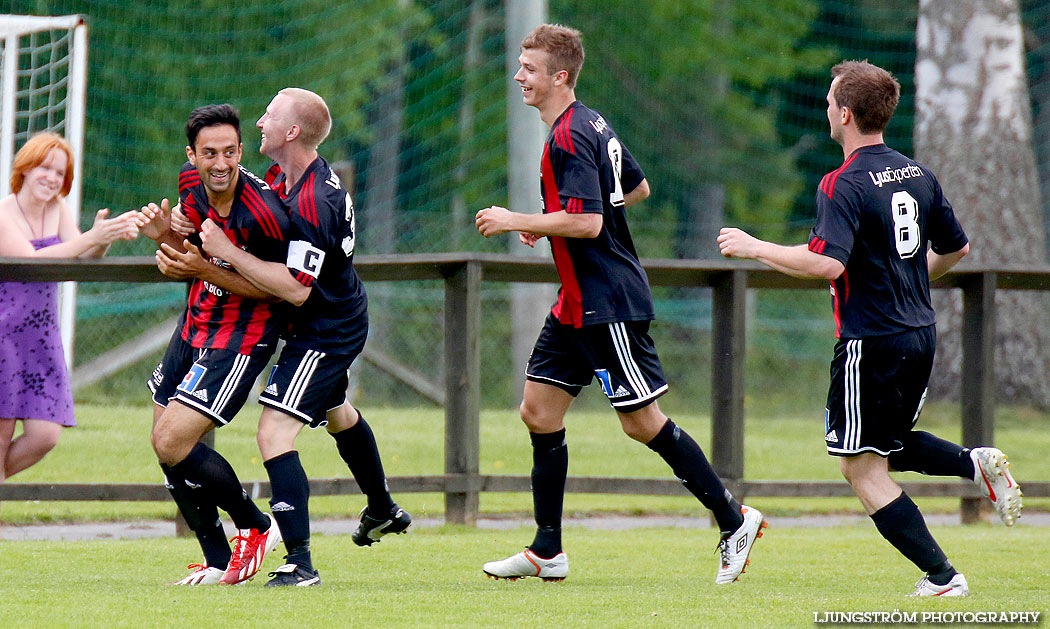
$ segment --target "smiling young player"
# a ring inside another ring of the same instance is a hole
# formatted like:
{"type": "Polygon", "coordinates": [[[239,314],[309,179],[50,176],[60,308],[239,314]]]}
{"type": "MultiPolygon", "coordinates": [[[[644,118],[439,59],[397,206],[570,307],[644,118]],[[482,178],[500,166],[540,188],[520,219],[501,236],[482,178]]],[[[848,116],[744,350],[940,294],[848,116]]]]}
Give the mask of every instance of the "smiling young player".
{"type": "Polygon", "coordinates": [[[532,485],[537,532],[529,548],[506,559],[484,564],[483,571],[491,577],[514,579],[529,576],[558,581],[568,576],[568,559],[562,548],[561,519],[568,460],[564,417],[575,396],[596,378],[628,435],[658,453],[671,467],[674,474],[713,514],[722,533],[719,545],[721,560],[715,583],[731,583],[740,576],[765,522],[759,510],[739,505],[725,488],[695,441],[660,410],[656,400],[668,389],[648,328],[654,315],[648,279],[639,262],[626,221],[625,207],[649,197],[649,186],[639,165],[603,116],[576,100],[574,89],[585,57],[578,30],[550,24],[538,27],[521,43],[520,66],[514,78],[521,86],[524,104],[537,108],[549,130],[540,167],[543,214],[524,214],[493,206],[477,212],[476,227],[485,238],[515,230],[524,244],[533,245],[541,236],[549,238],[562,286],[528,362],[521,417],[530,433],[533,456],[532,485]]]}

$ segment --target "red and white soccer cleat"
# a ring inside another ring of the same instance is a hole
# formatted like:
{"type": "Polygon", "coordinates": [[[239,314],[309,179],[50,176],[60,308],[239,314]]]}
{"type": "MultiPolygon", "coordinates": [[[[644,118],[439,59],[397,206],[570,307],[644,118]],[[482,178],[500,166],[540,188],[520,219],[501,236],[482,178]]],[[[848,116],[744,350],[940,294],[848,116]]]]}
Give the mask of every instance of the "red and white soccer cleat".
{"type": "Polygon", "coordinates": [[[265,532],[261,533],[256,529],[242,530],[232,540],[235,544],[230,562],[220,582],[227,585],[240,583],[252,578],[259,570],[267,554],[271,552],[281,540],[281,535],[276,522],[271,514],[266,514],[270,521],[270,526],[265,532]]]}
{"type": "Polygon", "coordinates": [[[982,447],[971,449],[970,455],[975,467],[974,481],[982,490],[985,496],[992,501],[1001,519],[1006,526],[1012,526],[1020,515],[1022,507],[1022,492],[1010,473],[1010,465],[1005,454],[998,449],[990,447],[982,447]]]}
{"type": "Polygon", "coordinates": [[[221,568],[211,567],[201,564],[189,564],[187,567],[192,572],[182,579],[174,583],[174,585],[212,585],[219,584],[224,572],[221,568]]]}
{"type": "Polygon", "coordinates": [[[741,510],[744,520],[742,525],[734,532],[720,541],[718,548],[721,560],[720,567],[716,575],[716,584],[727,584],[736,581],[743,572],[749,563],[749,555],[754,544],[763,534],[762,530],[768,526],[761,513],[753,507],[742,506],[741,510]]]}
{"type": "Polygon", "coordinates": [[[961,573],[957,573],[946,585],[937,585],[931,582],[928,576],[925,576],[916,583],[916,591],[909,596],[916,597],[963,597],[969,595],[968,583],[965,578],[961,573]]]}
{"type": "Polygon", "coordinates": [[[530,550],[527,549],[503,560],[485,563],[483,567],[485,574],[491,578],[516,580],[527,577],[537,577],[545,581],[562,581],[568,576],[568,560],[564,552],[560,553],[549,559],[541,558],[530,550]]]}

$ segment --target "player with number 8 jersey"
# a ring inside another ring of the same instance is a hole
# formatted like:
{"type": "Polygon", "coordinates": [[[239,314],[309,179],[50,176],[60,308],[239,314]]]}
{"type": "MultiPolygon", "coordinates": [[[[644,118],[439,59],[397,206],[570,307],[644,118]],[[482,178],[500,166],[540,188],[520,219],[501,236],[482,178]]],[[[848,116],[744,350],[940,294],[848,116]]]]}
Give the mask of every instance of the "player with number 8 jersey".
{"type": "Polygon", "coordinates": [[[839,168],[824,176],[816,194],[817,220],[811,232],[808,247],[810,251],[839,260],[846,270],[831,282],[837,337],[853,339],[890,334],[935,324],[935,317],[930,297],[927,264],[927,242],[938,255],[956,252],[967,244],[967,238],[937,180],[927,168],[884,144],[860,147],[850,155],[839,168]]]}
{"type": "Polygon", "coordinates": [[[881,535],[923,573],[912,596],[966,596],[970,590],[965,577],[955,569],[930,532],[919,509],[888,472],[916,471],[925,475],[962,477],[981,487],[1008,527],[1021,515],[1021,494],[1002,452],[993,447],[966,448],[915,428],[925,399],[935,353],[936,333],[929,283],[952,268],[969,252],[969,242],[933,173],[917,162],[886,146],[883,135],[900,99],[900,84],[892,74],[865,61],[845,61],[834,66],[826,100],[830,137],[843,148],[844,164],[822,178],[816,195],[817,217],[808,244],[788,247],[758,239],[737,228],[721,228],[718,238],[721,253],[727,257],[755,259],[776,270],[797,277],[830,279],[837,338],[830,369],[831,378],[824,418],[825,445],[881,535]]]}

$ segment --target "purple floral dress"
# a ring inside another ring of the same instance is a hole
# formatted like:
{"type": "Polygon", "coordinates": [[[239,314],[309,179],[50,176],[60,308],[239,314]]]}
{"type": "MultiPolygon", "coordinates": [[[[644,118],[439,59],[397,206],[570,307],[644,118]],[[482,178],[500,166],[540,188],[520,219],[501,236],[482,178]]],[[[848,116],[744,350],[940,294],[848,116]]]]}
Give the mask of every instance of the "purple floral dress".
{"type": "MultiPolygon", "coordinates": [[[[57,314],[57,283],[0,282],[0,418],[35,419],[51,421],[64,426],[75,426],[70,379],[66,367],[57,314]]],[[[31,241],[36,250],[60,243],[59,237],[55,235],[31,241]]]]}

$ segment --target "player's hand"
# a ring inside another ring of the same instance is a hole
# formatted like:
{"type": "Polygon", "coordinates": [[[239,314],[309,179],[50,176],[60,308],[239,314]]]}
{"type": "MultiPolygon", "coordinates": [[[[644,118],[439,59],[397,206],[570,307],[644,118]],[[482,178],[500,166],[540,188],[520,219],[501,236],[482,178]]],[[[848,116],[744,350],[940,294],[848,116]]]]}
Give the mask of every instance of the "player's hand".
{"type": "Polygon", "coordinates": [[[133,240],[138,234],[138,229],[135,212],[129,212],[114,218],[109,218],[109,208],[104,208],[97,211],[93,226],[86,232],[94,246],[107,246],[117,240],[133,240]]]}
{"type": "Polygon", "coordinates": [[[758,253],[758,247],[762,241],[737,228],[722,228],[719,233],[717,240],[720,252],[725,258],[737,258],[752,259],[756,257],[758,253]]]}
{"type": "Polygon", "coordinates": [[[481,210],[476,214],[475,221],[476,227],[481,235],[488,237],[505,233],[514,230],[514,213],[502,207],[496,206],[491,207],[481,210]]]}
{"type": "Polygon", "coordinates": [[[196,232],[196,228],[192,221],[187,218],[181,207],[181,204],[177,204],[171,211],[170,218],[171,229],[177,234],[184,237],[196,232]]]}
{"type": "Polygon", "coordinates": [[[200,235],[203,248],[210,255],[219,258],[228,262],[239,252],[239,248],[234,245],[220,227],[209,218],[202,223],[200,235]]]}
{"type": "Polygon", "coordinates": [[[181,252],[165,243],[160,244],[160,249],[156,251],[155,258],[159,269],[165,276],[181,280],[201,278],[215,267],[204,257],[199,249],[187,240],[182,243],[187,252],[181,252]]]}
{"type": "Polygon", "coordinates": [[[139,230],[143,235],[156,241],[161,239],[170,229],[170,211],[169,202],[166,198],[161,201],[160,205],[152,202],[142,207],[139,213],[139,230]]]}
{"type": "Polygon", "coordinates": [[[534,247],[536,242],[542,237],[528,232],[519,232],[519,241],[524,244],[530,247],[534,247]]]}

